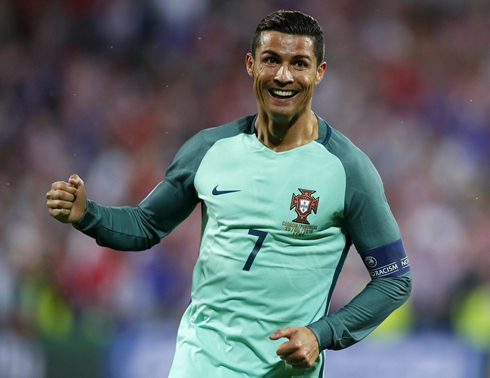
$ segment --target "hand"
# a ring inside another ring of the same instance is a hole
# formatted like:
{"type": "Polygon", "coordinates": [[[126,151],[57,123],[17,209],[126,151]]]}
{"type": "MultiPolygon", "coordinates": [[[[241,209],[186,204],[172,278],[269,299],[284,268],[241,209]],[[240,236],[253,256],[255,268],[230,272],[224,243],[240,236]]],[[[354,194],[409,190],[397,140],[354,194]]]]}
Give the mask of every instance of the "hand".
{"type": "Polygon", "coordinates": [[[78,175],[74,174],[69,178],[68,182],[60,181],[53,183],[50,191],[46,193],[47,205],[50,215],[59,221],[65,223],[76,223],[82,218],[87,208],[87,203],[86,194],[83,181],[78,175]]]}
{"type": "Polygon", "coordinates": [[[272,340],[276,340],[285,337],[289,340],[279,345],[275,353],[283,360],[295,369],[302,369],[311,367],[319,355],[320,351],[317,339],[314,333],[309,328],[302,326],[304,327],[288,327],[277,330],[268,337],[272,340]]]}

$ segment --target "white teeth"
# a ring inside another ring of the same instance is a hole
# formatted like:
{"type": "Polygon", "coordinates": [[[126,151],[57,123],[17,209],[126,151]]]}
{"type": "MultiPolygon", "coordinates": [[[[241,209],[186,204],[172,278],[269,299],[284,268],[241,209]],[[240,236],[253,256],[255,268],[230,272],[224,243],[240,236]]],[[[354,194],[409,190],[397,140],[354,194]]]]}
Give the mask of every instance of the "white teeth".
{"type": "Polygon", "coordinates": [[[275,90],[271,90],[272,93],[277,96],[286,97],[290,97],[294,95],[296,93],[293,91],[289,91],[275,90]]]}

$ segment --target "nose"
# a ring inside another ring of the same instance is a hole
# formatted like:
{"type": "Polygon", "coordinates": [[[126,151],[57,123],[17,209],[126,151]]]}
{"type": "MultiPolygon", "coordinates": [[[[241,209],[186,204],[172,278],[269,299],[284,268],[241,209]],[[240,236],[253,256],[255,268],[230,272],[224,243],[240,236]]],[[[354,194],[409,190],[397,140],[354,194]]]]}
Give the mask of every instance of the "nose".
{"type": "Polygon", "coordinates": [[[293,82],[293,77],[287,65],[284,65],[280,66],[275,75],[274,80],[275,80],[281,83],[285,84],[293,82]]]}

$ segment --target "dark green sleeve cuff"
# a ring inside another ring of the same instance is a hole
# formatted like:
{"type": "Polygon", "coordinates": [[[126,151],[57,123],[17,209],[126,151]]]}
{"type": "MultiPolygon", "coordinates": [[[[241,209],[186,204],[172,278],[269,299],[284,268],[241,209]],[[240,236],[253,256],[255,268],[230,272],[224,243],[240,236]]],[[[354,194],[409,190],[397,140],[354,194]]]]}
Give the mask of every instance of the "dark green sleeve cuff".
{"type": "Polygon", "coordinates": [[[307,326],[315,335],[317,339],[319,346],[320,350],[328,349],[328,347],[332,344],[333,338],[334,333],[328,322],[327,323],[326,318],[323,318],[307,326]]]}
{"type": "Polygon", "coordinates": [[[82,217],[79,222],[72,224],[75,229],[82,231],[84,231],[93,227],[97,224],[100,218],[99,213],[97,210],[97,204],[91,200],[87,200],[87,209],[82,217]]]}
{"type": "Polygon", "coordinates": [[[335,313],[324,316],[317,321],[307,326],[311,329],[317,338],[321,350],[325,349],[336,350],[343,349],[361,340],[371,332],[392,312],[406,301],[410,295],[411,287],[411,273],[407,272],[402,275],[397,277],[378,278],[370,281],[362,291],[345,306],[335,313]]]}

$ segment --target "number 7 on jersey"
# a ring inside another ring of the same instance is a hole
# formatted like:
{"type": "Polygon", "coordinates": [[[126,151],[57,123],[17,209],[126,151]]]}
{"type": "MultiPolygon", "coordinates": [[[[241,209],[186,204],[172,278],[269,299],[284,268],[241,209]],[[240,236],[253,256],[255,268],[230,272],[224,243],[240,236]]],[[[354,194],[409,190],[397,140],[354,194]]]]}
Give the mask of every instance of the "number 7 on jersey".
{"type": "Polygon", "coordinates": [[[258,237],[258,238],[253,249],[250,254],[243,268],[243,270],[248,271],[250,270],[251,266],[263,243],[268,233],[266,232],[254,229],[249,229],[249,230],[248,234],[253,235],[258,237]]]}

